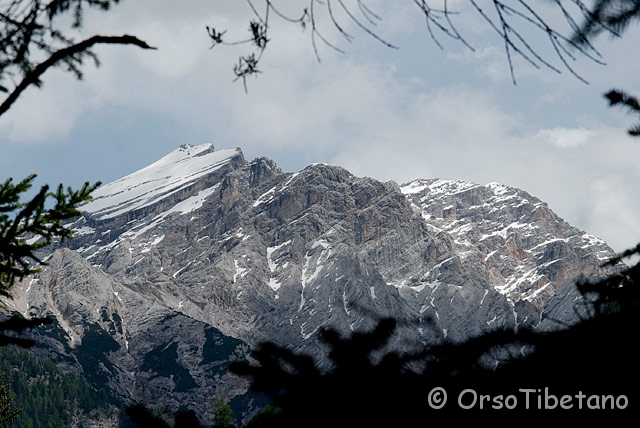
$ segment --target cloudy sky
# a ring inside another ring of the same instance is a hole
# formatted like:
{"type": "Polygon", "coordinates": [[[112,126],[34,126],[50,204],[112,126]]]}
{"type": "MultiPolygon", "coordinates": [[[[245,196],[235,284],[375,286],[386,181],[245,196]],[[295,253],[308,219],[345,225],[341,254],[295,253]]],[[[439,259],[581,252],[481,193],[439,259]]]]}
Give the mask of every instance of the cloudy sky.
{"type": "MultiPolygon", "coordinates": [[[[34,172],[39,174],[37,185],[62,183],[78,187],[86,180],[106,183],[141,168],[184,144],[214,143],[217,148],[241,147],[248,161],[261,155],[274,159],[283,170],[295,172],[316,161],[340,165],[357,175],[401,183],[417,178],[461,179],[480,183],[499,182],[521,188],[547,202],[566,221],[606,240],[618,252],[640,242],[640,141],[627,137],[626,130],[636,120],[622,111],[608,108],[602,94],[613,87],[640,94],[640,62],[636,54],[640,31],[631,27],[620,40],[600,36],[595,43],[606,66],[579,56],[571,64],[588,85],[568,72],[544,38],[521,27],[537,51],[563,73],[534,68],[519,58],[513,59],[517,85],[513,85],[502,41],[465,0],[447,2],[451,10],[459,11],[453,21],[474,50],[438,34],[442,50],[430,37],[422,14],[413,1],[364,1],[382,20],[372,27],[352,1],[346,1],[357,19],[398,49],[389,48],[358,27],[333,1],[335,18],[353,40],[345,41],[316,1],[318,31],[344,53],[337,52],[316,39],[320,63],[313,50],[311,31],[271,15],[269,43],[260,63],[261,75],[247,79],[247,94],[241,82],[234,82],[233,67],[239,56],[253,51],[245,45],[211,47],[205,26],[228,30],[224,37],[229,41],[246,39],[252,13],[246,1],[230,0],[177,2],[172,0],[126,0],[107,13],[86,13],[83,34],[135,35],[159,49],[151,52],[130,46],[101,46],[95,49],[103,64],[98,68],[87,62],[83,82],[57,69],[46,72],[42,89],[29,89],[0,121],[0,169],[3,177],[22,178],[34,172]]],[[[273,2],[292,17],[300,14],[302,1],[282,0],[273,2]]],[[[552,22],[559,22],[557,10],[543,10],[552,22]]],[[[263,0],[252,0],[262,10],[263,0]]]]}

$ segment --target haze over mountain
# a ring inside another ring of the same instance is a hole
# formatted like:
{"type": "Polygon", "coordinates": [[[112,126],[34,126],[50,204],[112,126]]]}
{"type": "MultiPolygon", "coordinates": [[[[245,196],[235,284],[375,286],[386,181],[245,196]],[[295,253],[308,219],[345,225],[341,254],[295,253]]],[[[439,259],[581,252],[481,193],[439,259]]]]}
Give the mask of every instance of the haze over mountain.
{"type": "Polygon", "coordinates": [[[580,296],[572,285],[577,277],[603,275],[601,263],[615,254],[603,241],[564,222],[544,203],[525,191],[497,183],[481,184],[437,179],[418,179],[401,185],[353,175],[341,167],[316,163],[296,173],[285,173],[271,160],[262,157],[246,162],[240,149],[215,150],[209,145],[184,145],[147,167],[97,189],[93,200],[80,207],[85,214],[72,224],[77,238],[54,247],[42,272],[17,285],[7,306],[27,317],[52,315],[57,322],[45,336],[39,336],[39,352],[69,369],[79,370],[96,385],[107,385],[117,396],[170,412],[192,407],[205,419],[216,398],[240,398],[247,389],[246,382],[227,373],[225,363],[246,357],[252,345],[267,340],[321,356],[315,332],[328,325],[344,333],[368,329],[383,315],[406,321],[390,345],[407,348],[417,344],[459,341],[499,328],[553,328],[576,319],[575,302],[580,296]]]}

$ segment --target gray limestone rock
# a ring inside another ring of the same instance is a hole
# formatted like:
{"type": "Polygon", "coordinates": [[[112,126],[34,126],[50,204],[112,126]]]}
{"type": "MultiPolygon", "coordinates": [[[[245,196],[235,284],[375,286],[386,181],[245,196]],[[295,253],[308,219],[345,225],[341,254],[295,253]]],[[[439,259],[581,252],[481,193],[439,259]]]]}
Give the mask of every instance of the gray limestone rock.
{"type": "Polygon", "coordinates": [[[117,394],[149,405],[160,403],[170,410],[191,405],[204,417],[217,396],[227,398],[246,392],[246,385],[224,371],[231,358],[245,358],[249,347],[267,339],[315,355],[322,364],[322,347],[315,334],[325,326],[345,333],[372,328],[378,318],[391,316],[403,322],[391,346],[407,348],[416,344],[458,341],[496,329],[534,327],[547,315],[562,317],[581,298],[566,292],[577,277],[605,274],[600,264],[615,253],[602,241],[565,223],[543,202],[521,190],[493,183],[487,185],[438,179],[418,180],[403,185],[355,176],[340,167],[316,163],[297,173],[285,173],[272,161],[262,157],[247,163],[239,149],[217,152],[206,146],[185,146],[143,170],[103,187],[85,208],[85,215],[72,224],[77,238],[54,248],[42,273],[18,284],[9,306],[27,316],[53,315],[65,335],[48,352],[105,382],[117,394]],[[106,347],[100,356],[82,357],[82,347],[89,339],[106,347]],[[97,366],[88,370],[87,360],[97,366]]]}

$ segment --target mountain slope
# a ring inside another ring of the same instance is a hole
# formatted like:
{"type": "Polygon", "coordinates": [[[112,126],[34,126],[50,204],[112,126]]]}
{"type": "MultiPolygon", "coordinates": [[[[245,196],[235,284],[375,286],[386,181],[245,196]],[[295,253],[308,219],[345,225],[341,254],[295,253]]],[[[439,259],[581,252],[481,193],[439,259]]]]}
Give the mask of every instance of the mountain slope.
{"type": "MultiPolygon", "coordinates": [[[[497,328],[515,328],[538,325],[550,308],[573,307],[572,282],[579,276],[603,275],[600,264],[614,253],[603,241],[573,227],[555,215],[546,204],[521,190],[493,183],[485,186],[472,183],[434,179],[413,181],[403,185],[355,176],[340,167],[316,163],[296,173],[283,173],[272,160],[260,158],[247,163],[239,149],[215,151],[211,145],[184,146],[148,167],[102,187],[82,209],[86,213],[73,224],[77,238],[54,251],[44,272],[17,285],[10,307],[27,316],[54,315],[65,336],[56,346],[61,360],[72,360],[123,397],[164,406],[173,411],[188,403],[205,416],[207,404],[192,397],[235,396],[244,390],[219,368],[232,358],[243,358],[249,346],[266,339],[320,355],[315,333],[326,325],[345,332],[370,328],[381,315],[406,321],[391,346],[461,340],[497,328]],[[109,345],[100,356],[79,357],[90,340],[109,345]]],[[[554,310],[554,317],[570,322],[574,312],[554,310]]]]}

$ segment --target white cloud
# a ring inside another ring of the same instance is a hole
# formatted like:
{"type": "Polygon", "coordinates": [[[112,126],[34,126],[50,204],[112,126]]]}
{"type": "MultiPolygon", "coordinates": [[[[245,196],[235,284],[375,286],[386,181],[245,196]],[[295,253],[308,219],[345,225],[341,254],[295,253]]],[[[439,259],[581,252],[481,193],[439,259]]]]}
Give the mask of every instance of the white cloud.
{"type": "Polygon", "coordinates": [[[70,75],[59,70],[52,70],[43,78],[44,84],[41,88],[32,87],[27,89],[18,99],[7,113],[3,115],[0,121],[0,134],[4,136],[5,143],[10,142],[14,144],[54,143],[65,137],[70,130],[76,125],[76,118],[89,102],[85,97],[87,87],[82,86],[82,81],[78,82],[70,75]]]}
{"type": "MultiPolygon", "coordinates": [[[[246,36],[247,19],[251,17],[246,2],[224,1],[214,4],[205,0],[185,3],[163,0],[149,7],[149,2],[124,2],[86,27],[110,34],[132,33],[158,47],[158,51],[144,51],[134,47],[106,46],[96,49],[103,63],[99,70],[88,64],[84,83],[56,71],[46,75],[43,90],[30,90],[0,122],[0,143],[34,141],[67,141],[69,146],[85,144],[77,135],[81,119],[101,124],[100,130],[118,129],[120,156],[135,149],[149,158],[158,158],[182,143],[213,141],[217,147],[241,146],[248,157],[267,155],[295,170],[320,160],[341,165],[356,174],[401,182],[420,177],[463,179],[484,183],[498,181],[523,188],[544,200],[566,220],[609,241],[619,251],[627,241],[640,240],[640,195],[634,183],[640,183],[637,161],[640,157],[639,145],[626,136],[623,128],[613,128],[600,93],[616,71],[596,69],[598,87],[594,88],[548,72],[533,73],[525,67],[517,70],[518,88],[510,84],[508,66],[501,45],[481,45],[474,55],[471,51],[433,53],[433,43],[415,15],[413,3],[403,3],[397,16],[388,2],[371,2],[372,8],[385,18],[378,26],[391,42],[414,40],[397,51],[384,48],[352,24],[347,29],[357,37],[352,44],[339,43],[348,52],[344,56],[320,45],[321,63],[317,63],[308,31],[274,18],[270,44],[261,63],[262,75],[248,79],[248,95],[240,82],[233,83],[232,67],[247,48],[221,45],[210,51],[204,25],[229,29],[228,37],[246,36]],[[157,122],[176,124],[176,133],[144,139],[149,116],[157,122]],[[112,112],[122,107],[135,113],[127,123],[112,112]],[[406,26],[398,16],[414,18],[406,26]]],[[[106,157],[100,161],[113,164],[114,178],[127,173],[115,159],[106,157]]],[[[459,27],[474,36],[481,33],[486,24],[476,22],[477,27],[459,27]]],[[[341,41],[329,24],[327,32],[336,43],[341,41]]],[[[626,126],[631,119],[626,115],[616,120],[626,126]]],[[[290,0],[285,7],[297,7],[300,3],[290,0]]],[[[137,159],[132,157],[126,167],[133,168],[137,159]]],[[[74,159],[71,153],[69,164],[85,161],[74,159]]]]}
{"type": "Polygon", "coordinates": [[[536,137],[543,141],[547,142],[561,148],[572,148],[587,144],[596,134],[593,130],[582,128],[565,128],[557,127],[559,128],[547,129],[542,129],[537,133],[536,137]]]}
{"type": "MultiPolygon", "coordinates": [[[[496,82],[503,83],[512,81],[506,61],[504,48],[493,45],[476,47],[473,51],[467,49],[458,51],[451,51],[447,52],[447,57],[455,62],[466,66],[473,65],[479,74],[486,76],[496,82]]],[[[518,67],[518,78],[522,78],[523,69],[518,67]]]]}
{"type": "Polygon", "coordinates": [[[619,252],[634,246],[640,241],[640,224],[638,220],[640,209],[640,203],[636,196],[638,192],[637,182],[629,182],[628,177],[614,172],[596,177],[587,183],[584,201],[582,207],[585,211],[585,223],[591,228],[607,238],[608,243],[619,252]]]}

